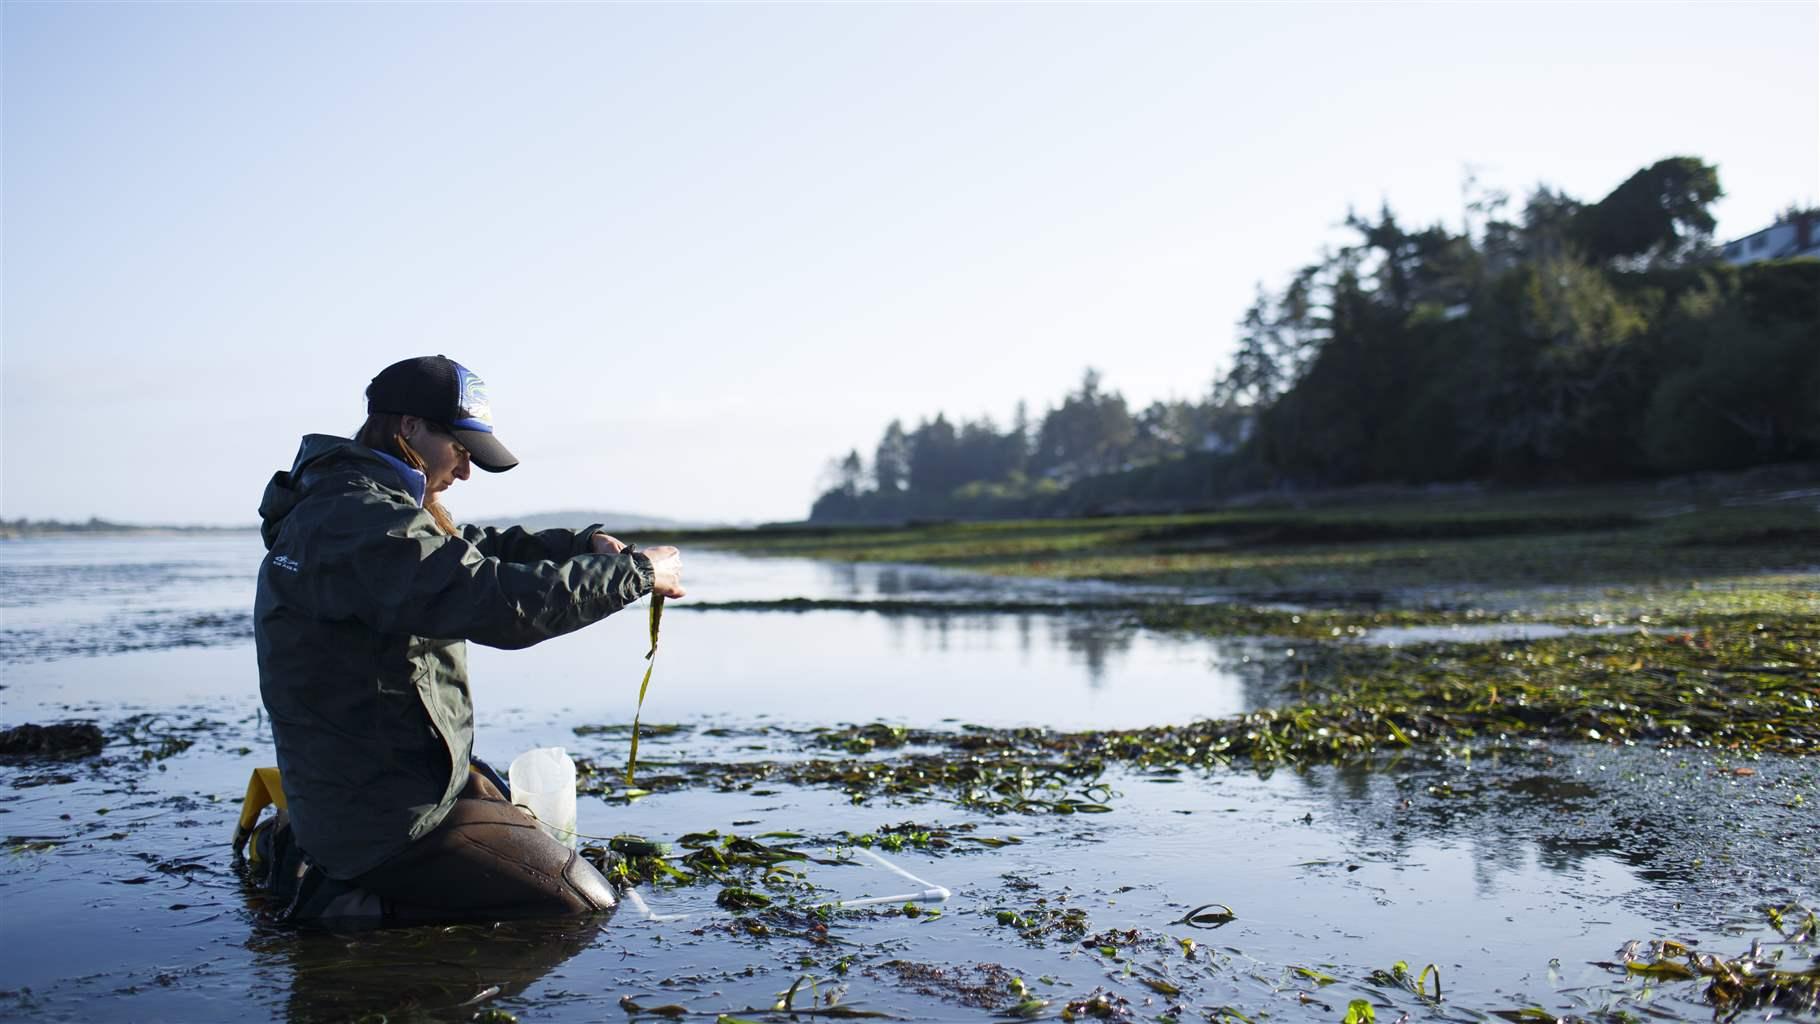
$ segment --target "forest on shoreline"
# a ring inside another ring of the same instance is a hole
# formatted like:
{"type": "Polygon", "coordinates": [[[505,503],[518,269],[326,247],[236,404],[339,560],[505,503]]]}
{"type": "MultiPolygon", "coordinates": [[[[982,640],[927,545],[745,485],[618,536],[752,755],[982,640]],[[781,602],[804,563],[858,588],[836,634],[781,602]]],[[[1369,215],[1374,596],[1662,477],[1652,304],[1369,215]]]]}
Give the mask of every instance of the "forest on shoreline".
{"type": "Polygon", "coordinates": [[[128,534],[161,535],[171,534],[190,535],[201,535],[236,532],[250,532],[257,529],[256,525],[157,525],[121,523],[94,517],[85,521],[35,520],[22,517],[11,520],[0,518],[0,540],[37,537],[82,536],[110,536],[128,534]]]}
{"type": "MultiPolygon", "coordinates": [[[[1022,404],[1009,427],[937,413],[907,428],[902,419],[888,423],[870,457],[855,450],[833,461],[810,521],[887,523],[930,518],[988,518],[1194,508],[1250,492],[1479,481],[1513,484],[1624,481],[1820,458],[1820,259],[1784,259],[1734,266],[1721,260],[1709,206],[1723,195],[1716,167],[1684,155],[1644,167],[1594,204],[1539,185],[1514,211],[1510,196],[1471,185],[1464,224],[1409,229],[1386,207],[1371,217],[1348,213],[1349,243],[1295,272],[1278,292],[1262,288],[1240,322],[1233,356],[1202,397],[1134,408],[1093,369],[1057,404],[1033,418],[1022,404]]],[[[1783,220],[1816,220],[1820,211],[1790,208],[1783,220]]]]}

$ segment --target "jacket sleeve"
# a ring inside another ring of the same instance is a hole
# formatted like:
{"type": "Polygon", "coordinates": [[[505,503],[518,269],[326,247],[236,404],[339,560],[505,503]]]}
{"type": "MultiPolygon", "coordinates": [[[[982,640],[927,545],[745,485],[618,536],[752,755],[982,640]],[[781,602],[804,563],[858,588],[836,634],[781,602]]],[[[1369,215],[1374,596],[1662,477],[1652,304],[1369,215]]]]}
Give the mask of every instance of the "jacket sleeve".
{"type": "MultiPolygon", "coordinates": [[[[651,563],[641,555],[580,555],[559,560],[513,561],[488,556],[466,538],[442,534],[428,514],[417,508],[367,505],[357,514],[325,520],[317,549],[325,558],[309,570],[319,614],[357,619],[379,631],[445,639],[464,639],[499,648],[522,648],[591,624],[651,591],[651,563]]],[[[535,536],[523,532],[513,543],[536,543],[535,536]]]]}
{"type": "Polygon", "coordinates": [[[516,525],[505,530],[463,524],[461,528],[462,538],[477,549],[483,557],[493,557],[509,562],[561,561],[575,556],[592,553],[591,538],[595,532],[604,532],[603,524],[595,524],[580,530],[554,529],[532,532],[516,525]]]}

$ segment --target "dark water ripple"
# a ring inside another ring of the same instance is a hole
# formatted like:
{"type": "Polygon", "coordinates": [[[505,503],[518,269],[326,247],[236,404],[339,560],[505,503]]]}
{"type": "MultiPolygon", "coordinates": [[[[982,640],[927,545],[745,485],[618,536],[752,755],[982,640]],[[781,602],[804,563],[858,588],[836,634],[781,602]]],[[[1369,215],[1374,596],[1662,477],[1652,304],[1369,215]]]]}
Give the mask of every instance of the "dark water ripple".
{"type": "Polygon", "coordinates": [[[188,560],[137,563],[87,564],[73,563],[45,564],[0,564],[0,607],[23,608],[59,602],[147,594],[191,585],[200,586],[250,579],[249,572],[228,572],[216,567],[188,560]]]}
{"type": "Polygon", "coordinates": [[[0,665],[189,647],[199,647],[240,643],[252,640],[251,613],[243,611],[218,611],[210,612],[157,610],[116,615],[93,624],[0,629],[0,665]]]}

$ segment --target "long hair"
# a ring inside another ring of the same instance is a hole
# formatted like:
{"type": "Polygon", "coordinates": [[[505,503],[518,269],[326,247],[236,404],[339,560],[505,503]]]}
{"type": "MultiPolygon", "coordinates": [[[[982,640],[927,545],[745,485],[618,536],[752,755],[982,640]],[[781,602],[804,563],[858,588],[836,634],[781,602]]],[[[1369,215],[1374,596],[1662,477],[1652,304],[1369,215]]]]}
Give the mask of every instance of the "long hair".
{"type": "MultiPolygon", "coordinates": [[[[426,461],[408,443],[402,433],[402,414],[373,413],[369,415],[354,436],[356,442],[372,449],[390,454],[421,472],[426,470],[426,461]]],[[[452,536],[459,536],[459,529],[445,507],[436,495],[426,493],[424,508],[442,531],[452,536]]]]}

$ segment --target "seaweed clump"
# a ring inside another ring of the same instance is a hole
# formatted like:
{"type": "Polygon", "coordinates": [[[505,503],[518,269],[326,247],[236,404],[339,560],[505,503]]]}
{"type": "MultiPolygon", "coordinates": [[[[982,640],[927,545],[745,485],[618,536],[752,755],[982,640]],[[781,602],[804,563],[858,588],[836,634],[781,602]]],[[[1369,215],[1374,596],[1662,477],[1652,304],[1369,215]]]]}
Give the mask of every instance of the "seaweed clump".
{"type": "Polygon", "coordinates": [[[1784,939],[1773,948],[1756,939],[1745,953],[1730,958],[1702,952],[1676,940],[1658,940],[1647,945],[1631,942],[1620,950],[1620,961],[1595,964],[1621,974],[1671,980],[1706,980],[1702,993],[1720,1021],[1730,1021],[1751,1010],[1779,1010],[1794,1014],[1820,1013],[1820,951],[1803,967],[1787,966],[1785,954],[1790,948],[1811,945],[1820,931],[1820,919],[1811,909],[1798,905],[1766,908],[1770,923],[1784,939]]]}
{"type": "MultiPolygon", "coordinates": [[[[1137,729],[1064,732],[1041,729],[922,730],[875,724],[790,734],[809,752],[830,750],[858,756],[676,763],[669,774],[644,779],[650,790],[707,784],[731,792],[771,783],[837,787],[857,803],[875,797],[938,798],[985,813],[1068,814],[1108,812],[1117,793],[1102,778],[1112,764],[1151,771],[1247,765],[1265,773],[1277,766],[1364,760],[1380,752],[1423,748],[1449,750],[1555,740],[1713,748],[1737,753],[1820,754],[1820,621],[1771,619],[1688,632],[1607,634],[1406,649],[1339,647],[1324,654],[1325,681],[1300,685],[1300,700],[1221,719],[1137,729]]],[[[630,798],[646,792],[619,789],[614,776],[582,760],[582,789],[608,797],[630,798]]]]}
{"type": "Polygon", "coordinates": [[[93,756],[100,753],[105,744],[105,735],[95,723],[87,721],[68,721],[42,725],[31,723],[0,729],[0,756],[8,759],[71,760],[93,756]]]}

